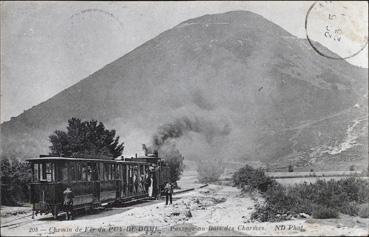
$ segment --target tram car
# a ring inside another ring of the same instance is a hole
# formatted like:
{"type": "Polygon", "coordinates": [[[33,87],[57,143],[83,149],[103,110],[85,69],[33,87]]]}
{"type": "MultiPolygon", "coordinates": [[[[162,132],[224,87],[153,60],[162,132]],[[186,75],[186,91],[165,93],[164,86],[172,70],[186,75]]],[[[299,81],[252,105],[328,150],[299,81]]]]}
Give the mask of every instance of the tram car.
{"type": "Polygon", "coordinates": [[[69,186],[72,190],[74,195],[73,202],[73,210],[83,209],[88,210],[97,207],[117,202],[122,203],[147,198],[149,195],[146,183],[150,176],[153,178],[153,195],[160,195],[164,187],[166,182],[169,182],[169,168],[165,162],[159,157],[150,157],[132,158],[117,160],[94,159],[78,158],[56,157],[40,156],[40,158],[34,158],[26,160],[31,164],[32,171],[31,194],[30,200],[33,206],[33,214],[46,214],[51,213],[56,220],[59,213],[65,211],[63,205],[64,198],[63,191],[69,186]]]}

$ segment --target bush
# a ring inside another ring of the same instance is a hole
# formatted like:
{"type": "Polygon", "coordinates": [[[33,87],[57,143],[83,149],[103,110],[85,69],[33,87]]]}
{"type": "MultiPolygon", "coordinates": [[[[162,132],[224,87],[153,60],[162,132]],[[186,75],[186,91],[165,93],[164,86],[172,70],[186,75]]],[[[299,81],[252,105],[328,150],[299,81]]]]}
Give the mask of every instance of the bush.
{"type": "Polygon", "coordinates": [[[336,218],[339,212],[353,216],[360,215],[360,210],[365,217],[365,207],[359,208],[357,204],[364,203],[368,203],[369,190],[367,181],[355,178],[348,178],[337,181],[332,180],[328,181],[319,180],[313,184],[304,183],[285,188],[278,184],[270,187],[268,189],[264,194],[265,201],[266,201],[265,205],[257,207],[255,212],[251,217],[263,221],[274,221],[285,220],[290,215],[296,215],[300,213],[305,213],[317,218],[336,218]]]}
{"type": "Polygon", "coordinates": [[[265,172],[260,168],[255,170],[252,166],[247,165],[234,173],[232,178],[235,185],[243,189],[243,191],[253,190],[256,189],[262,192],[266,192],[269,187],[277,184],[276,181],[269,177],[265,175],[265,172]]]}
{"type": "Polygon", "coordinates": [[[369,182],[360,178],[352,177],[343,179],[336,181],[332,179],[328,181],[323,180],[319,180],[315,183],[303,183],[288,187],[284,187],[269,177],[267,177],[261,169],[255,169],[249,166],[245,166],[236,172],[233,176],[234,184],[242,188],[242,191],[247,191],[250,189],[257,189],[262,193],[265,199],[265,204],[261,206],[256,206],[256,211],[252,214],[252,218],[261,221],[274,221],[285,220],[292,216],[300,213],[304,213],[315,216],[318,218],[336,218],[339,212],[353,216],[360,215],[361,211],[363,216],[366,216],[366,209],[357,205],[364,203],[369,203],[369,182]]]}
{"type": "Polygon", "coordinates": [[[357,216],[359,211],[359,209],[358,205],[354,202],[344,203],[340,208],[339,206],[339,211],[344,214],[346,214],[352,216],[357,216]]]}
{"type": "Polygon", "coordinates": [[[339,214],[337,210],[333,208],[328,207],[319,205],[318,205],[314,207],[313,212],[313,217],[317,219],[321,219],[336,218],[340,215],[339,214]]]}
{"type": "Polygon", "coordinates": [[[358,215],[362,218],[369,218],[369,203],[366,203],[359,206],[359,208],[358,215]]]}
{"type": "Polygon", "coordinates": [[[220,160],[211,160],[213,161],[207,160],[201,160],[197,162],[197,166],[198,178],[200,182],[206,182],[204,183],[217,181],[224,171],[224,166],[222,161],[220,160]]]}

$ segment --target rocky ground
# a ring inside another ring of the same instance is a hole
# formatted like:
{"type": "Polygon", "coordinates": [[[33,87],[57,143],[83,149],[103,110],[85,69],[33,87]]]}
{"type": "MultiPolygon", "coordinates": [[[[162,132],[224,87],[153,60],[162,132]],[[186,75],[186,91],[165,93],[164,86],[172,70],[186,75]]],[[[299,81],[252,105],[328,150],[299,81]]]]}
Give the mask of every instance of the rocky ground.
{"type": "MultiPolygon", "coordinates": [[[[166,206],[163,200],[159,200],[141,203],[130,207],[116,207],[86,215],[79,215],[73,220],[68,221],[62,220],[53,220],[51,216],[45,216],[32,220],[30,214],[30,209],[24,208],[13,216],[7,207],[2,208],[1,236],[70,236],[74,235],[81,236],[115,236],[119,235],[138,236],[145,236],[149,235],[156,236],[183,236],[196,235],[200,236],[239,235],[272,235],[276,236],[285,235],[305,236],[318,235],[336,235],[368,236],[369,219],[365,219],[356,217],[342,216],[338,219],[317,220],[310,217],[281,222],[269,223],[251,222],[250,217],[256,203],[264,201],[256,194],[241,194],[237,188],[225,185],[211,185],[199,189],[199,184],[192,183],[198,188],[193,191],[174,195],[173,205],[166,206]]],[[[182,183],[182,186],[189,185],[191,178],[183,178],[187,184],[182,183]]]]}

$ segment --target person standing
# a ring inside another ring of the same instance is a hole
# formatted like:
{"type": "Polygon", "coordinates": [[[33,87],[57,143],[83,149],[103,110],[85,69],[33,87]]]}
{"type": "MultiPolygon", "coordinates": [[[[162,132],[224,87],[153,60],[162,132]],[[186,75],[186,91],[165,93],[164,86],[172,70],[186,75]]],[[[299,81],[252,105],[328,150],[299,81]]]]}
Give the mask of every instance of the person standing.
{"type": "Polygon", "coordinates": [[[137,193],[138,184],[137,173],[135,170],[133,177],[133,192],[136,193],[137,193]]]}
{"type": "Polygon", "coordinates": [[[168,202],[169,200],[171,205],[172,203],[172,198],[173,190],[172,185],[168,182],[167,182],[164,188],[164,190],[166,198],[166,205],[168,205],[168,202]]]}
{"type": "Polygon", "coordinates": [[[146,173],[144,181],[145,191],[147,193],[149,193],[150,181],[150,176],[146,173]]]}
{"type": "Polygon", "coordinates": [[[153,183],[153,177],[151,173],[150,176],[148,183],[148,194],[150,198],[153,196],[153,185],[154,181],[153,183]]]}
{"type": "Polygon", "coordinates": [[[63,193],[64,199],[64,203],[63,201],[64,208],[66,212],[66,220],[72,220],[73,216],[72,218],[73,206],[73,202],[74,194],[72,190],[68,185],[67,187],[63,193]]]}

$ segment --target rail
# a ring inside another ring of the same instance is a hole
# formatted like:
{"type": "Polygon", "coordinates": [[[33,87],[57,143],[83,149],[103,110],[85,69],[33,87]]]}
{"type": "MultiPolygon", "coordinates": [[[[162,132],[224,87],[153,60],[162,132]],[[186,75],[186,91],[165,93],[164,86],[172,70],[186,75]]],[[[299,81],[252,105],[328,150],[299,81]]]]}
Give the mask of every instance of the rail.
{"type": "MultiPolygon", "coordinates": [[[[37,221],[37,219],[30,219],[23,221],[15,223],[12,223],[15,221],[30,217],[33,215],[31,214],[29,214],[27,215],[13,219],[5,223],[2,223],[1,228],[10,227],[15,226],[12,228],[15,228],[21,225],[24,225],[34,221],[37,221]]],[[[203,188],[208,186],[208,184],[204,184],[196,188],[192,188],[181,190],[172,193],[175,194],[173,195],[178,194],[193,191],[196,189],[198,189],[203,188]]],[[[134,203],[138,201],[142,201],[144,199],[139,199],[141,200],[131,200],[125,203],[125,204],[134,203]]]]}

